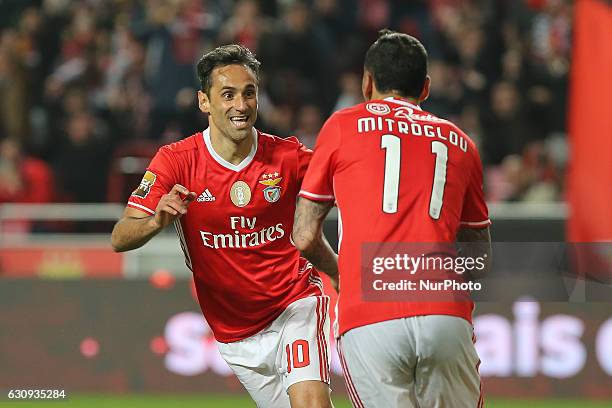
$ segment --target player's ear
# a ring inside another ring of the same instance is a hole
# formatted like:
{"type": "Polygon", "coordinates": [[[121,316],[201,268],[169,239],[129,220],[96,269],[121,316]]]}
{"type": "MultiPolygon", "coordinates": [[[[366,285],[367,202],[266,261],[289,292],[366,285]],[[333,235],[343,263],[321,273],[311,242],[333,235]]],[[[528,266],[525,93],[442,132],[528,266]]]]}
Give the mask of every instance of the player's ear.
{"type": "Polygon", "coordinates": [[[198,93],[198,100],[199,108],[202,112],[206,113],[210,113],[210,101],[207,94],[205,93],[201,90],[199,90],[198,93]]]}
{"type": "Polygon", "coordinates": [[[419,97],[419,103],[423,102],[424,101],[428,98],[430,90],[431,80],[430,76],[428,75],[427,74],[424,84],[423,88],[419,97]]]}
{"type": "Polygon", "coordinates": [[[368,72],[365,68],[364,71],[362,81],[362,93],[365,100],[368,101],[372,98],[373,90],[373,78],[369,71],[368,72]]]}

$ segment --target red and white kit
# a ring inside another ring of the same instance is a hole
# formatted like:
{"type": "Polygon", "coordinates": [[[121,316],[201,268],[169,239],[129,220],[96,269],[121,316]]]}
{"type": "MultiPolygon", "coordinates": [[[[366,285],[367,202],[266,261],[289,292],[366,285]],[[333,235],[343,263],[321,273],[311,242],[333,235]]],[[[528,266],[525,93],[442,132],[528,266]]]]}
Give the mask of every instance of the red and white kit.
{"type": "MultiPolygon", "coordinates": [[[[328,300],[323,294],[319,275],[299,253],[290,241],[297,194],[313,153],[293,138],[283,139],[253,130],[254,145],[250,153],[238,166],[227,162],[213,150],[208,129],[183,140],[160,148],[147,170],[140,185],[129,199],[128,206],[153,214],[160,198],[171,190],[174,184],[180,184],[200,195],[188,206],[188,213],[175,223],[187,265],[193,271],[200,307],[218,342],[231,344],[236,347],[253,336],[278,323],[277,319],[295,302],[312,297],[312,301],[306,302],[312,310],[313,320],[302,322],[303,338],[299,337],[299,327],[291,343],[283,344],[282,332],[277,334],[278,349],[293,351],[293,342],[298,341],[298,356],[284,356],[283,361],[297,362],[297,368],[279,373],[286,388],[293,383],[306,379],[329,381],[329,358],[327,350],[328,300]],[[309,365],[304,363],[307,354],[309,365]]],[[[244,347],[255,368],[260,364],[257,353],[244,347]]],[[[241,354],[234,350],[231,354],[235,356],[241,354]]],[[[231,367],[232,360],[226,358],[231,367]]]]}
{"type": "MultiPolygon", "coordinates": [[[[454,243],[459,228],[486,228],[490,223],[482,189],[482,168],[477,150],[470,138],[452,123],[425,112],[418,106],[396,97],[364,103],[337,112],[329,118],[320,132],[312,161],[299,195],[314,201],[336,201],[339,211],[339,265],[341,290],[338,307],[339,335],[351,334],[353,329],[382,322],[416,316],[444,315],[459,318],[471,323],[473,304],[468,302],[367,302],[363,300],[361,276],[362,243],[454,243]]],[[[381,406],[397,406],[386,400],[370,399],[381,406]]],[[[466,362],[477,355],[469,350],[466,362]]],[[[471,343],[471,335],[464,343],[471,343]]],[[[363,339],[362,345],[372,340],[363,339]]],[[[343,338],[342,344],[350,343],[343,338]]]]}

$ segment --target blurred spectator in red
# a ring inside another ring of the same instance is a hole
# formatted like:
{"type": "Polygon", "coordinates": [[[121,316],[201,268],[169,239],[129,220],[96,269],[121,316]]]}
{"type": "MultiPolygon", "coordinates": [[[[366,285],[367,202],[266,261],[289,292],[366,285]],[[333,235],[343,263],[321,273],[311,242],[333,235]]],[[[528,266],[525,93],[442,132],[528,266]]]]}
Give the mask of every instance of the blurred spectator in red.
{"type": "MultiPolygon", "coordinates": [[[[18,141],[12,137],[0,141],[0,204],[7,203],[47,203],[54,200],[54,185],[52,173],[48,165],[43,161],[24,154],[18,141]]],[[[29,232],[41,224],[37,224],[27,219],[12,219],[0,221],[0,230],[3,234],[14,233],[20,234],[29,232]]]]}
{"type": "Polygon", "coordinates": [[[0,203],[44,203],[53,201],[54,197],[54,185],[52,173],[48,165],[43,161],[23,154],[22,150],[17,140],[13,138],[8,138],[0,141],[0,203]]]}
{"type": "Polygon", "coordinates": [[[487,200],[494,201],[510,201],[543,202],[555,201],[560,199],[560,184],[562,178],[557,171],[552,146],[539,142],[532,142],[526,145],[522,155],[512,154],[505,157],[498,167],[488,167],[485,188],[487,195],[487,200]]]}

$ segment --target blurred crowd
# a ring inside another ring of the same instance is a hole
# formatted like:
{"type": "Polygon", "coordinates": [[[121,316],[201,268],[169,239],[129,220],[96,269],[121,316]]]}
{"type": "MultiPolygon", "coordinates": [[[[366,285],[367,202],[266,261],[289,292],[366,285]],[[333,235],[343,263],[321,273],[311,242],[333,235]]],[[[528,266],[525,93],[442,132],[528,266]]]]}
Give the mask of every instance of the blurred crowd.
{"type": "Polygon", "coordinates": [[[329,113],[362,101],[360,85],[364,53],[383,26],[418,36],[430,54],[431,96],[422,108],[453,120],[478,143],[485,168],[485,190],[489,201],[547,201],[563,199],[563,181],[567,158],[565,130],[572,19],[570,0],[80,0],[0,0],[0,202],[85,202],[124,201],[136,185],[156,147],[182,138],[206,127],[206,117],[197,110],[195,64],[203,53],[220,44],[239,42],[253,50],[262,64],[258,129],[283,136],[295,135],[312,148],[320,128],[329,113]]]}

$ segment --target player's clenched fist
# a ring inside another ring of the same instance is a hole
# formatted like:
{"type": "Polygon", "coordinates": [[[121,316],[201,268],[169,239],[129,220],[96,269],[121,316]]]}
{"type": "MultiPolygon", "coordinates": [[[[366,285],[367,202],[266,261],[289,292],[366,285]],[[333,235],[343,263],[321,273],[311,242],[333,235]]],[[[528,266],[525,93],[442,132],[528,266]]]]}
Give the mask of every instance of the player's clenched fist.
{"type": "Polygon", "coordinates": [[[187,208],[190,203],[194,201],[197,196],[195,192],[190,191],[185,187],[179,184],[175,184],[169,193],[162,196],[156,208],[155,221],[161,228],[164,228],[178,218],[187,213],[187,208]]]}

